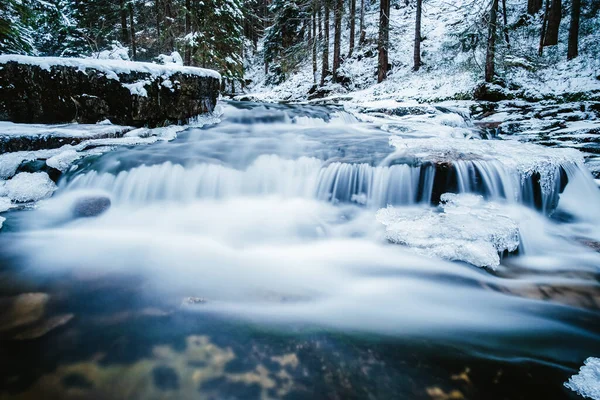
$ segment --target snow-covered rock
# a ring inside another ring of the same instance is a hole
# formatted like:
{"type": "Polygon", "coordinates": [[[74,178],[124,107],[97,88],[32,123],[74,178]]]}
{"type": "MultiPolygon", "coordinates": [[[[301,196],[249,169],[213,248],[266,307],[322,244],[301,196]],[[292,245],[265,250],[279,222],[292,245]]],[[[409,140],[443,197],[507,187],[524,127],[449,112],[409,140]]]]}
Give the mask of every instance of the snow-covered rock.
{"type": "Polygon", "coordinates": [[[579,373],[571,377],[564,385],[568,388],[582,396],[588,398],[595,400],[600,400],[600,358],[591,357],[585,360],[584,364],[580,369],[579,373]]]}
{"type": "Polygon", "coordinates": [[[495,268],[500,264],[499,253],[515,251],[519,245],[519,231],[517,222],[511,218],[501,205],[484,201],[482,197],[470,194],[444,194],[440,210],[431,210],[419,208],[396,208],[390,207],[379,210],[377,214],[377,220],[386,226],[386,237],[389,242],[405,245],[420,254],[456,261],[463,261],[477,266],[495,268]]]}
{"type": "Polygon", "coordinates": [[[32,173],[23,172],[18,174],[11,179],[3,183],[5,193],[8,198],[14,202],[22,203],[38,201],[50,197],[57,188],[55,184],[50,178],[47,173],[42,172],[32,173]]]}
{"type": "Polygon", "coordinates": [[[212,111],[216,104],[220,88],[220,76],[216,71],[179,65],[174,62],[162,64],[135,62],[117,59],[38,57],[15,55],[0,55],[0,85],[3,91],[0,103],[5,119],[17,122],[40,123],[54,123],[78,121],[84,123],[95,123],[107,119],[120,125],[151,126],[163,126],[165,122],[178,123],[194,116],[212,111]]]}

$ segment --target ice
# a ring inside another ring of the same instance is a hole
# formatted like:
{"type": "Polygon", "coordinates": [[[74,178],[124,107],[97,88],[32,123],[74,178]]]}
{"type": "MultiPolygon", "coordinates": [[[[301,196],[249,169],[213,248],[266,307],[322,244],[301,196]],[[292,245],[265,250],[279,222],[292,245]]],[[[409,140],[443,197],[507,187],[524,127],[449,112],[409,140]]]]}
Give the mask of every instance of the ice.
{"type": "Polygon", "coordinates": [[[62,172],[67,171],[70,166],[77,160],[85,156],[85,153],[77,152],[75,149],[69,148],[51,157],[46,160],[46,164],[50,167],[54,168],[62,172]]]}
{"type": "Polygon", "coordinates": [[[13,206],[11,200],[7,197],[0,197],[0,213],[3,212],[4,212],[12,208],[13,206]]]}
{"type": "Polygon", "coordinates": [[[13,177],[11,180],[4,182],[4,187],[8,198],[15,202],[23,203],[36,201],[50,197],[57,188],[54,182],[49,177],[47,173],[43,172],[30,173],[22,172],[13,177]]]}
{"type": "Polygon", "coordinates": [[[3,224],[6,219],[6,218],[0,216],[0,229],[2,229],[3,224]]]}
{"type": "Polygon", "coordinates": [[[103,124],[61,124],[57,125],[31,124],[16,123],[4,121],[0,121],[0,139],[4,136],[11,137],[28,137],[33,136],[50,137],[73,138],[94,138],[110,136],[116,136],[135,128],[131,127],[114,125],[102,123],[103,124]]]}
{"type": "Polygon", "coordinates": [[[541,187],[544,194],[549,194],[555,189],[559,168],[566,165],[583,164],[583,155],[575,149],[553,148],[544,147],[538,145],[505,140],[473,140],[450,138],[430,138],[426,139],[404,138],[397,136],[392,136],[389,143],[396,148],[396,153],[389,157],[388,162],[395,159],[409,157],[418,162],[451,163],[462,160],[471,161],[477,160],[492,161],[499,161],[506,169],[516,171],[520,174],[522,180],[528,179],[535,173],[539,173],[541,187]]]}
{"type": "Polygon", "coordinates": [[[596,400],[600,400],[600,358],[590,357],[585,361],[578,374],[572,376],[564,385],[573,391],[584,397],[596,400]]]}
{"type": "Polygon", "coordinates": [[[21,163],[25,161],[29,161],[35,159],[32,152],[16,152],[14,153],[8,153],[0,154],[0,179],[7,179],[13,176],[21,163]]]}
{"type": "Polygon", "coordinates": [[[520,242],[518,224],[509,215],[502,205],[484,201],[483,197],[470,194],[443,194],[440,209],[393,208],[389,206],[378,211],[377,220],[386,226],[386,238],[391,242],[408,246],[415,252],[422,255],[437,257],[454,261],[464,261],[477,266],[495,268],[500,264],[499,254],[505,251],[514,252],[518,247],[520,242]]]}

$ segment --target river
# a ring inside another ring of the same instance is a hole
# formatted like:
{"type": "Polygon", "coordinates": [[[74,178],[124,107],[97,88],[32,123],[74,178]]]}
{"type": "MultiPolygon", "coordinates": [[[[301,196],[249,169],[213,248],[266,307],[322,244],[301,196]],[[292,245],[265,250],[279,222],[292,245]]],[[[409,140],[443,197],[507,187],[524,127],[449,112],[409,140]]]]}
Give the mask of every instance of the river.
{"type": "Polygon", "coordinates": [[[474,139],[473,149],[455,135],[477,135],[469,121],[446,123],[384,121],[377,124],[334,107],[226,102],[220,123],[184,130],[175,141],[120,148],[106,154],[85,158],[61,178],[54,196],[33,209],[10,211],[0,240],[1,288],[4,296],[26,292],[48,294],[44,317],[69,320],[36,340],[1,340],[0,347],[0,399],[188,399],[315,398],[480,399],[558,399],[578,397],[563,385],[588,357],[600,354],[600,255],[592,248],[599,242],[600,195],[591,176],[580,161],[555,153],[540,157],[518,142],[488,148],[489,141],[474,139]],[[82,198],[110,198],[109,211],[95,218],[73,218],[73,203],[82,198]],[[459,193],[459,197],[443,197],[446,192],[459,193]],[[449,201],[443,214],[439,201],[449,201]],[[390,147],[391,135],[401,138],[390,147]]]}

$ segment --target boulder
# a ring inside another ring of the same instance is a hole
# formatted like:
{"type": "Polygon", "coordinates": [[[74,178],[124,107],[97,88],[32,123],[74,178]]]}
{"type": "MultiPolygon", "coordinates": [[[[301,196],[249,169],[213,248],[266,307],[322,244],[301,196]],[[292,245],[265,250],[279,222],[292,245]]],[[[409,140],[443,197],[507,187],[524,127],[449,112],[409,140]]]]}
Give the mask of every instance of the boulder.
{"type": "Polygon", "coordinates": [[[107,211],[111,207],[111,202],[110,198],[103,196],[91,196],[78,199],[73,206],[73,216],[76,218],[84,218],[95,217],[100,215],[107,211]]]}
{"type": "Polygon", "coordinates": [[[79,59],[2,55],[0,59],[0,86],[3,94],[0,98],[0,120],[27,123],[64,123],[68,122],[95,123],[108,119],[114,124],[152,127],[181,122],[200,114],[211,112],[216,104],[220,86],[220,75],[214,71],[198,68],[114,60],[79,59]]]}

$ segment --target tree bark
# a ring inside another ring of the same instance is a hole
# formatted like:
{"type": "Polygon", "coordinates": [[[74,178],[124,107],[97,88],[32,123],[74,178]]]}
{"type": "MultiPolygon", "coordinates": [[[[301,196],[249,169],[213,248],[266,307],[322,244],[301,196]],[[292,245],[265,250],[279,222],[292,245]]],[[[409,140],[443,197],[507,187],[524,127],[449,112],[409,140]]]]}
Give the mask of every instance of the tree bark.
{"type": "Polygon", "coordinates": [[[130,29],[131,33],[131,37],[132,57],[134,61],[137,59],[137,53],[135,33],[134,18],[134,12],[133,3],[131,0],[128,5],[129,9],[130,29]]]}
{"type": "Polygon", "coordinates": [[[495,53],[497,30],[497,19],[498,7],[499,3],[498,0],[493,0],[489,16],[488,34],[488,38],[486,58],[485,77],[485,81],[489,83],[493,82],[495,75],[495,53]]]}
{"type": "Polygon", "coordinates": [[[313,81],[316,85],[317,79],[317,16],[318,0],[313,0],[312,19],[312,59],[313,77],[313,81]]]}
{"type": "Polygon", "coordinates": [[[421,27],[422,5],[422,0],[416,0],[415,38],[414,39],[414,64],[413,71],[419,71],[421,64],[421,27]]]}
{"type": "Polygon", "coordinates": [[[349,48],[348,57],[351,57],[353,53],[355,45],[356,14],[356,0],[350,0],[350,29],[349,48]]]}
{"type": "Polygon", "coordinates": [[[341,33],[342,27],[343,5],[343,0],[336,0],[334,26],[334,43],[333,70],[333,77],[335,81],[337,81],[338,75],[338,70],[341,64],[341,33]]]}
{"type": "Polygon", "coordinates": [[[510,49],[510,43],[508,29],[508,22],[507,15],[506,0],[502,0],[503,18],[503,28],[504,38],[508,49],[510,49]]]}
{"type": "Polygon", "coordinates": [[[543,4],[543,0],[528,0],[528,13],[532,15],[534,15],[540,11],[542,7],[543,4]]]}
{"type": "Polygon", "coordinates": [[[378,84],[387,78],[389,60],[388,62],[389,37],[389,22],[390,4],[390,0],[380,0],[380,15],[379,26],[378,49],[379,56],[378,57],[378,84]]]}
{"type": "MultiPolygon", "coordinates": [[[[155,0],[156,25],[157,35],[157,39],[160,44],[161,28],[161,7],[160,0],[155,0]]],[[[159,47],[159,52],[160,50],[160,45],[159,47]]]]}
{"type": "Polygon", "coordinates": [[[364,43],[366,38],[366,33],[364,25],[365,4],[365,0],[361,0],[360,18],[359,27],[360,33],[359,44],[361,47],[364,43]]]}
{"type": "Polygon", "coordinates": [[[561,22],[562,14],[562,4],[561,0],[552,0],[550,4],[550,8],[548,12],[547,28],[544,40],[544,46],[550,46],[558,44],[559,34],[559,27],[561,22]]]}
{"type": "MultiPolygon", "coordinates": [[[[186,36],[191,33],[191,0],[185,0],[185,34],[186,36]]],[[[185,43],[185,48],[184,65],[191,65],[191,46],[189,43],[185,43]]]]}
{"type": "Polygon", "coordinates": [[[543,21],[542,26],[540,38],[539,51],[539,56],[542,56],[543,54],[544,41],[546,33],[547,25],[548,21],[548,17],[550,2],[550,0],[546,0],[546,2],[543,21]]]}
{"type": "Polygon", "coordinates": [[[121,40],[123,44],[128,44],[129,42],[129,33],[127,25],[127,10],[125,6],[124,0],[119,0],[120,9],[121,31],[121,40]]]}
{"type": "Polygon", "coordinates": [[[329,73],[329,29],[330,17],[329,0],[324,0],[324,32],[323,57],[322,68],[321,85],[324,85],[325,80],[329,73]]]}
{"type": "Polygon", "coordinates": [[[569,28],[568,49],[567,56],[568,60],[574,59],[578,56],[579,26],[580,22],[581,6],[581,0],[573,0],[572,5],[570,26],[569,28]]]}

